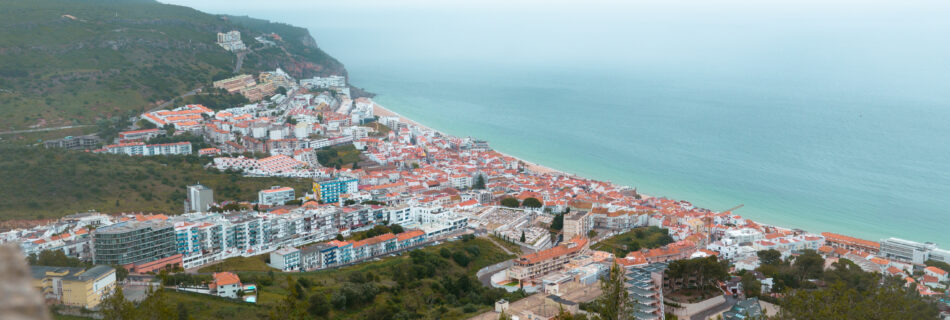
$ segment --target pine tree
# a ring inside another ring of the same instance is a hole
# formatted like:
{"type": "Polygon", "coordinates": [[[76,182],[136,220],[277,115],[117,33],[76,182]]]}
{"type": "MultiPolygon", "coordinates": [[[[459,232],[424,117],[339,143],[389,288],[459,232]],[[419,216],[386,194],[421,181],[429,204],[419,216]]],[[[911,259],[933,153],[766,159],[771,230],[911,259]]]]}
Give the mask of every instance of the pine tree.
{"type": "Polygon", "coordinates": [[[520,242],[525,243],[526,241],[525,231],[523,230],[520,238],[520,242]]]}

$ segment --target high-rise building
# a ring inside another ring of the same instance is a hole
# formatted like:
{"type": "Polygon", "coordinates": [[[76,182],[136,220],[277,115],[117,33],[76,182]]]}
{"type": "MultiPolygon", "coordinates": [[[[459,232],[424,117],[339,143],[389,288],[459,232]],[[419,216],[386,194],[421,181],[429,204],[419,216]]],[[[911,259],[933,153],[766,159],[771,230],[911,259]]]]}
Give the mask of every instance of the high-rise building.
{"type": "Polygon", "coordinates": [[[177,254],[174,228],[173,224],[163,220],[147,220],[145,221],[128,221],[95,229],[94,234],[94,263],[110,265],[136,265],[155,261],[173,256],[177,254]]]}
{"type": "Polygon", "coordinates": [[[313,190],[317,200],[322,201],[325,203],[339,203],[341,195],[358,192],[358,179],[351,179],[339,178],[337,179],[329,180],[321,182],[315,182],[313,185],[313,190]]]}
{"type": "Polygon", "coordinates": [[[213,190],[200,184],[187,186],[187,193],[186,212],[206,212],[210,206],[210,205],[214,203],[213,190]]]}

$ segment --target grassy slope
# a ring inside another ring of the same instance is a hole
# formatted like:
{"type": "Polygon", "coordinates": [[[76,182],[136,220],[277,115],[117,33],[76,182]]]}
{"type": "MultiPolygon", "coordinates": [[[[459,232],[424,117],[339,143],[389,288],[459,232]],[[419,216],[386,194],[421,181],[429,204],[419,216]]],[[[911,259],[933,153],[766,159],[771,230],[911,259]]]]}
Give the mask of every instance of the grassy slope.
{"type": "Polygon", "coordinates": [[[612,237],[601,241],[591,247],[591,249],[609,252],[613,253],[619,257],[624,256],[638,246],[633,244],[635,243],[641,248],[645,248],[650,249],[660,247],[673,241],[669,236],[667,230],[656,227],[645,227],[635,229],[612,237]]]}
{"type": "MultiPolygon", "coordinates": [[[[329,294],[350,279],[351,274],[376,275],[380,279],[374,283],[383,287],[372,304],[342,312],[334,309],[327,318],[334,319],[349,319],[362,318],[373,312],[374,308],[395,302],[408,308],[424,308],[434,316],[438,316],[444,319],[463,319],[488,310],[491,306],[479,305],[478,311],[466,313],[459,307],[449,306],[442,301],[443,297],[431,290],[430,286],[438,286],[439,280],[429,279],[413,281],[407,288],[400,288],[393,279],[395,270],[407,269],[411,263],[408,253],[399,256],[383,258],[379,261],[367,262],[344,268],[300,273],[275,273],[274,285],[262,286],[262,292],[258,298],[259,307],[255,310],[238,311],[245,303],[228,301],[200,306],[189,306],[189,311],[199,312],[203,315],[227,316],[233,312],[241,312],[242,317],[255,318],[264,318],[270,307],[276,304],[289,293],[286,283],[288,275],[294,281],[302,277],[306,278],[315,285],[305,291],[307,296],[314,294],[329,294]],[[446,306],[446,312],[438,313],[438,306],[446,306]]],[[[483,239],[476,239],[469,241],[457,241],[420,249],[437,255],[442,247],[454,251],[469,246],[478,246],[480,253],[464,268],[449,260],[445,268],[439,270],[439,274],[455,274],[462,273],[473,276],[479,269],[515,257],[506,254],[490,242],[483,239]]],[[[255,272],[242,272],[242,266],[227,271],[237,271],[244,282],[253,282],[256,277],[267,277],[267,273],[255,272]]],[[[177,299],[179,295],[171,295],[177,299]]]]}
{"type": "Polygon", "coordinates": [[[133,157],[117,155],[92,154],[80,152],[0,145],[0,204],[0,219],[24,219],[51,218],[93,209],[106,213],[140,211],[151,212],[178,213],[182,211],[186,185],[199,182],[214,189],[216,200],[256,200],[257,192],[272,185],[293,186],[300,195],[309,187],[309,182],[301,179],[271,178],[247,178],[236,175],[210,172],[201,166],[211,160],[192,157],[133,157]]]}
{"type": "Polygon", "coordinates": [[[259,256],[247,257],[237,257],[226,259],[220,263],[200,268],[197,272],[204,273],[208,273],[226,271],[262,271],[277,270],[267,265],[265,261],[266,255],[257,255],[259,256]]]}
{"type": "Polygon", "coordinates": [[[93,123],[97,120],[142,111],[154,106],[156,102],[170,99],[198,86],[209,85],[213,77],[230,75],[236,56],[215,45],[217,32],[235,29],[241,31],[247,45],[254,46],[253,36],[268,32],[276,32],[283,37],[282,47],[256,51],[248,56],[240,72],[254,73],[279,66],[297,76],[312,76],[318,74],[346,74],[341,64],[320,50],[305,29],[248,18],[234,19],[203,13],[193,9],[143,0],[37,0],[33,1],[0,1],[0,56],[0,104],[6,113],[0,120],[0,131],[26,128],[30,126],[52,126],[93,123]],[[68,14],[78,19],[62,17],[68,14]]]}

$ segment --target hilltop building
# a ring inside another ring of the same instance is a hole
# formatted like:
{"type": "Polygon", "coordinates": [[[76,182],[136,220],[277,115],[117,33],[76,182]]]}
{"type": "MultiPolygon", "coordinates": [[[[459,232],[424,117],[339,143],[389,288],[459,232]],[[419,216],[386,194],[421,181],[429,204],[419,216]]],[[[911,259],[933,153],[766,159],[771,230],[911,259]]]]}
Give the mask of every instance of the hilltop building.
{"type": "Polygon", "coordinates": [[[68,136],[61,139],[49,140],[44,142],[45,148],[62,148],[70,150],[90,150],[96,148],[102,141],[97,135],[85,135],[83,136],[68,136]]]}
{"type": "Polygon", "coordinates": [[[240,31],[233,30],[225,33],[217,33],[217,44],[226,50],[233,52],[237,51],[241,51],[247,49],[241,38],[240,31]]]}
{"type": "Polygon", "coordinates": [[[187,186],[187,198],[185,206],[187,212],[206,212],[213,203],[214,203],[213,190],[201,184],[187,186]]]}

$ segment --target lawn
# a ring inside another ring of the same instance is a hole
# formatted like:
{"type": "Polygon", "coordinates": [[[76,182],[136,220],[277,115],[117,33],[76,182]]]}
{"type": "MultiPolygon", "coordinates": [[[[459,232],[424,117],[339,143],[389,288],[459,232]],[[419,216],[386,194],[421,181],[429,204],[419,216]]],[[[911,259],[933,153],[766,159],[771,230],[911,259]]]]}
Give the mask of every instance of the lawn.
{"type": "Polygon", "coordinates": [[[226,259],[220,263],[200,268],[198,272],[203,273],[227,271],[238,272],[243,271],[264,272],[273,270],[276,271],[278,270],[267,265],[265,260],[270,254],[264,254],[250,257],[235,257],[226,259]]]}
{"type": "Polygon", "coordinates": [[[519,254],[522,252],[521,246],[515,243],[507,241],[493,234],[488,235],[499,244],[503,246],[510,251],[514,253],[519,254]]]}
{"type": "Polygon", "coordinates": [[[626,256],[627,253],[645,248],[650,249],[660,247],[673,242],[673,238],[669,236],[667,229],[652,226],[639,228],[605,239],[590,247],[594,250],[604,251],[612,253],[619,257],[626,256]]]}

